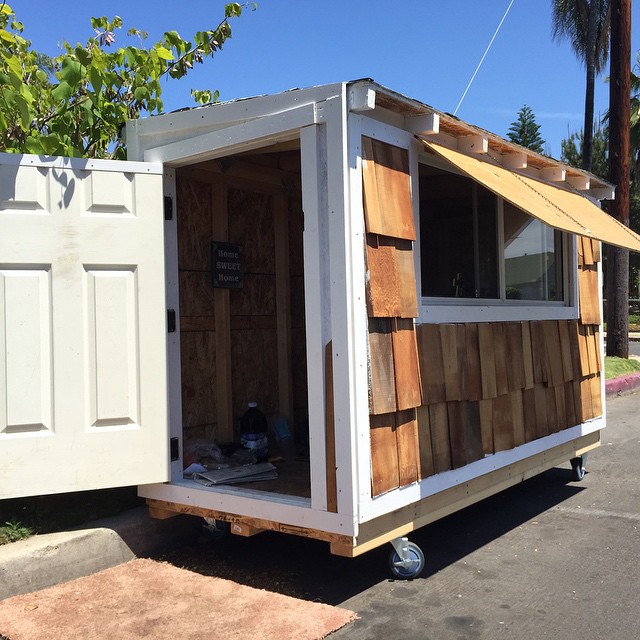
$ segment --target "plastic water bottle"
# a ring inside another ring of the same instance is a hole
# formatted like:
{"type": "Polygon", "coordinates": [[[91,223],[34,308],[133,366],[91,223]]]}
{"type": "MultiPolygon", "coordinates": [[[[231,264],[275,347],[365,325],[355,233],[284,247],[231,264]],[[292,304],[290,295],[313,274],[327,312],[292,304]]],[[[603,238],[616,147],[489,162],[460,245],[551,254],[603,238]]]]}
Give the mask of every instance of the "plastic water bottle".
{"type": "Polygon", "coordinates": [[[268,426],[266,418],[262,412],[258,409],[256,402],[249,402],[247,410],[242,417],[240,423],[240,435],[241,445],[245,448],[251,450],[255,455],[258,462],[266,462],[268,459],[268,426]]]}

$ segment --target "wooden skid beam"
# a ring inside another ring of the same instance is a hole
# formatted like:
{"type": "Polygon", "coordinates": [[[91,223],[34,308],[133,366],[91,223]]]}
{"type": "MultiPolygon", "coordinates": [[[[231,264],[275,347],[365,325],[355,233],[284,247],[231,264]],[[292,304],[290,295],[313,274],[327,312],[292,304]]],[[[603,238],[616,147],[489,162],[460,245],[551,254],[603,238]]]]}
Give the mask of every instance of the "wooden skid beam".
{"type": "MultiPolygon", "coordinates": [[[[148,498],[149,514],[161,512],[171,512],[175,515],[184,514],[230,522],[232,532],[235,524],[239,525],[241,531],[257,533],[266,530],[275,531],[324,541],[332,543],[346,544],[351,542],[352,537],[294,525],[290,525],[264,519],[238,515],[216,510],[191,505],[187,505],[148,498]]],[[[237,535],[244,535],[240,532],[236,531],[237,535]]]]}

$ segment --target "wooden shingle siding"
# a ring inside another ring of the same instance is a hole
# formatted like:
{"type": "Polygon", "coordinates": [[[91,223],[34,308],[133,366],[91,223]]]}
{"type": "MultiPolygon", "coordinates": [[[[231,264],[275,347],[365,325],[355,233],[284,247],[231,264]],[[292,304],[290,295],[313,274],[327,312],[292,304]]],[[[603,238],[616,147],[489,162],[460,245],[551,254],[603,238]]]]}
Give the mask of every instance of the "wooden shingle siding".
{"type": "Polygon", "coordinates": [[[432,447],[432,442],[430,418],[429,406],[422,406],[417,409],[417,424],[418,426],[420,477],[427,477],[435,473],[434,462],[432,447]]]}
{"type": "Polygon", "coordinates": [[[372,492],[374,496],[399,487],[399,469],[397,439],[395,428],[395,414],[389,413],[378,415],[371,415],[370,420],[371,464],[374,471],[372,475],[372,492]]]}
{"type": "Polygon", "coordinates": [[[416,337],[412,319],[396,319],[394,329],[391,334],[392,338],[394,373],[396,397],[396,406],[399,411],[419,407],[422,403],[420,375],[416,337]]]}
{"type": "Polygon", "coordinates": [[[596,265],[585,266],[579,267],[578,276],[580,311],[580,315],[586,324],[592,324],[599,325],[601,318],[597,286],[598,286],[598,274],[596,265]]]}
{"type": "Polygon", "coordinates": [[[396,396],[395,373],[393,353],[393,344],[391,320],[383,318],[371,318],[369,322],[370,368],[369,400],[370,414],[377,415],[390,413],[396,411],[396,396]]]}
{"type": "Polygon", "coordinates": [[[400,239],[416,240],[410,182],[409,155],[407,150],[367,137],[362,137],[364,207],[366,228],[367,232],[400,239]]]}
{"type": "MultiPolygon", "coordinates": [[[[528,322],[498,323],[423,324],[416,327],[424,404],[417,409],[419,451],[417,459],[421,478],[450,469],[458,468],[485,456],[541,438],[601,415],[599,328],[576,321],[549,320],[528,322]],[[497,368],[502,366],[506,372],[500,383],[497,368]]],[[[405,454],[395,443],[397,459],[401,468],[405,454]]],[[[374,478],[379,473],[374,466],[374,478]]]]}
{"type": "Polygon", "coordinates": [[[600,243],[578,237],[578,261],[579,319],[480,323],[413,324],[419,312],[412,241],[415,237],[407,150],[363,136],[363,186],[366,235],[366,300],[369,323],[369,395],[372,495],[378,495],[448,469],[459,468],[494,453],[510,449],[573,426],[602,414],[600,385],[602,364],[600,356],[598,274],[600,243]]]}
{"type": "Polygon", "coordinates": [[[427,324],[429,325],[420,325],[417,329],[417,336],[420,372],[421,372],[423,402],[428,405],[444,402],[446,398],[446,393],[442,347],[438,325],[427,324]],[[426,354],[429,354],[429,360],[425,361],[426,354]]]}
{"type": "MultiPolygon", "coordinates": [[[[415,237],[408,151],[370,138],[363,137],[363,186],[366,235],[366,259],[367,277],[365,283],[369,331],[369,404],[371,439],[372,494],[376,495],[414,482],[438,469],[450,466],[449,432],[446,411],[437,413],[433,429],[430,415],[425,406],[419,422],[416,408],[423,406],[423,388],[436,380],[422,381],[414,322],[418,314],[418,304],[414,257],[412,242],[415,237]]],[[[458,362],[465,354],[464,332],[461,336],[461,346],[457,347],[458,331],[454,326],[450,336],[455,359],[449,367],[449,385],[455,384],[461,397],[458,362]]],[[[438,377],[442,384],[442,402],[446,396],[443,368],[444,362],[440,357],[438,377]]],[[[435,354],[442,354],[440,345],[435,354]]]]}
{"type": "Polygon", "coordinates": [[[597,265],[601,258],[601,242],[582,237],[577,237],[578,251],[578,272],[579,306],[581,323],[585,325],[601,325],[601,311],[599,303],[598,286],[598,276],[597,265]]]}

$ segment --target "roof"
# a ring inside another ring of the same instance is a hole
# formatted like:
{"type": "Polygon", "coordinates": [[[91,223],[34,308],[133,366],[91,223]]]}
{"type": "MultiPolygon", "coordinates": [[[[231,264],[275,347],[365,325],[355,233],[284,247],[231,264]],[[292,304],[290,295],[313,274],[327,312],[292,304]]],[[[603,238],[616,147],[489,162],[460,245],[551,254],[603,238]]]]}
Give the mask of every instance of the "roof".
{"type": "MultiPolygon", "coordinates": [[[[606,195],[612,191],[612,184],[588,171],[568,165],[557,159],[538,153],[486,130],[466,122],[451,114],[436,109],[415,99],[407,97],[377,83],[370,79],[363,79],[347,83],[351,86],[356,86],[364,84],[374,86],[376,91],[376,106],[406,116],[417,116],[431,114],[437,114],[439,121],[439,131],[437,135],[430,137],[436,142],[441,142],[449,136],[453,138],[476,136],[487,140],[488,150],[492,150],[500,154],[523,154],[527,157],[523,162],[526,166],[539,170],[546,170],[560,169],[564,170],[566,179],[571,182],[572,177],[575,182],[590,183],[590,190],[602,189],[603,193],[597,195],[606,195]]],[[[612,193],[610,198],[597,198],[600,199],[612,199],[612,193]]]]}
{"type": "MultiPolygon", "coordinates": [[[[130,122],[127,131],[128,137],[131,129],[135,130],[136,142],[130,146],[141,143],[141,149],[150,147],[142,140],[161,137],[165,143],[179,137],[179,131],[188,129],[190,136],[234,123],[324,100],[356,91],[373,97],[373,101],[365,108],[386,111],[418,122],[425,117],[434,117],[438,122],[438,130],[429,132],[427,139],[433,142],[455,148],[460,137],[468,141],[470,149],[477,153],[478,149],[471,149],[476,141],[484,146],[483,150],[511,156],[513,163],[512,169],[529,171],[546,180],[567,182],[585,194],[597,199],[613,199],[613,188],[610,183],[589,172],[568,165],[554,158],[537,153],[413,98],[405,96],[376,82],[369,77],[350,81],[314,86],[306,88],[295,88],[276,94],[265,94],[187,108],[130,122]]],[[[130,159],[143,159],[134,152],[130,159]]]]}

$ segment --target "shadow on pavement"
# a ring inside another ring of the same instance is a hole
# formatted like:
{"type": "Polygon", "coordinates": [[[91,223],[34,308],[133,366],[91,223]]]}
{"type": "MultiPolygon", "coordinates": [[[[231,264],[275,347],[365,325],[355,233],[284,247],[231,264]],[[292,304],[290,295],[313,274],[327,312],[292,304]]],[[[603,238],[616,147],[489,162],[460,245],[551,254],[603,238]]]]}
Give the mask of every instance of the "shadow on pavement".
{"type": "MultiPolygon", "coordinates": [[[[163,555],[160,559],[201,574],[223,578],[260,589],[264,589],[295,597],[336,605],[384,580],[392,580],[386,564],[391,547],[387,544],[353,560],[330,555],[328,543],[278,533],[266,532],[250,538],[230,536],[220,540],[200,539],[199,543],[163,555]]],[[[582,487],[572,484],[571,469],[554,468],[538,476],[414,532],[409,537],[423,549],[427,558],[425,570],[420,579],[424,579],[582,491],[582,487]]]]}

